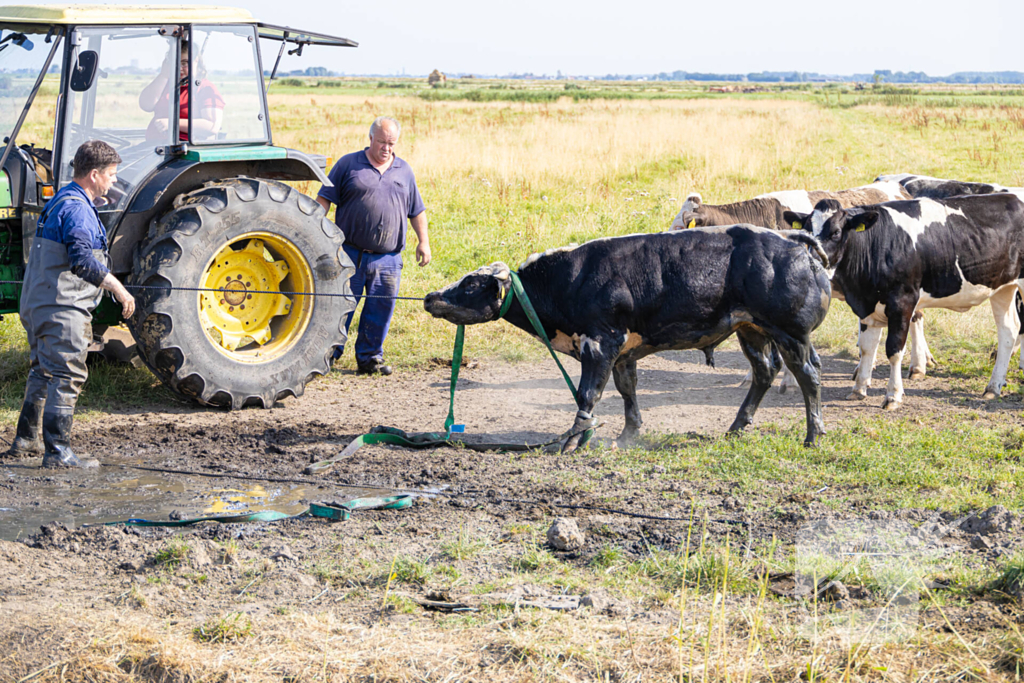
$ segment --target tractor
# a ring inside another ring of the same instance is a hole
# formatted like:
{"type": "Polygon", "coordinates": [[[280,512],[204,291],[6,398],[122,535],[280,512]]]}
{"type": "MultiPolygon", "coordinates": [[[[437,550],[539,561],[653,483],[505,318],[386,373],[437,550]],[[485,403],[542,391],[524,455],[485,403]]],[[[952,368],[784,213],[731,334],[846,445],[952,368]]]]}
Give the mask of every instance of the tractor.
{"type": "MultiPolygon", "coordinates": [[[[94,335],[125,322],[147,367],[177,395],[207,405],[236,409],[249,405],[271,406],[282,397],[301,395],[308,381],[329,371],[334,348],[345,343],[344,317],[355,307],[348,282],[354,267],[342,249],[343,235],[315,201],[282,181],[317,181],[328,185],[326,157],[273,145],[266,89],[276,75],[284,50],[300,55],[307,46],[357,46],[344,38],[256,22],[248,10],[201,6],[44,5],[0,7],[0,128],[4,137],[0,170],[0,282],[20,283],[41,211],[50,197],[73,178],[73,154],[82,143],[96,138],[111,144],[122,158],[115,187],[96,204],[108,237],[113,272],[137,298],[137,312],[122,322],[118,305],[106,297],[93,315],[94,335]],[[53,128],[52,141],[19,143],[18,137],[35,102],[53,128]],[[279,48],[268,80],[265,76],[260,41],[279,48]]],[[[0,314],[18,312],[21,285],[0,283],[0,314]]]]}

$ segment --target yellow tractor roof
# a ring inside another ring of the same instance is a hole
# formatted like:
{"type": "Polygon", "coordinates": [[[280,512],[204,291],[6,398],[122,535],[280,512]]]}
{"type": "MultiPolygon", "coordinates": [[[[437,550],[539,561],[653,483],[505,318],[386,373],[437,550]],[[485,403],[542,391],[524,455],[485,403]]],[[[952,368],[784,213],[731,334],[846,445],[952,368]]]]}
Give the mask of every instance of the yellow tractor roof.
{"type": "Polygon", "coordinates": [[[250,11],[238,8],[194,5],[83,5],[22,5],[0,6],[0,23],[22,23],[38,25],[116,25],[191,24],[256,23],[250,11]]]}

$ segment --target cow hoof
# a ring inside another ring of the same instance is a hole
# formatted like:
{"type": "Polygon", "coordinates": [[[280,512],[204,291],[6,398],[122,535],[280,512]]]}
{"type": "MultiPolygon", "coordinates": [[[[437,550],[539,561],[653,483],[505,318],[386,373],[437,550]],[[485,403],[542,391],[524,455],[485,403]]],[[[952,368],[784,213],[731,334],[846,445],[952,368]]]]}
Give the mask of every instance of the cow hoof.
{"type": "Polygon", "coordinates": [[[923,378],[926,376],[926,372],[923,370],[919,370],[915,369],[910,372],[908,379],[911,380],[915,380],[923,378]]]}
{"type": "Polygon", "coordinates": [[[982,398],[984,400],[990,400],[998,398],[1001,393],[990,390],[987,390],[983,393],[982,398]]]}
{"type": "Polygon", "coordinates": [[[857,391],[853,391],[847,396],[847,400],[862,401],[867,398],[867,392],[862,393],[857,391]]]}
{"type": "Polygon", "coordinates": [[[611,443],[610,448],[615,449],[626,449],[632,447],[636,442],[636,432],[628,432],[630,433],[623,432],[611,443]]]}
{"type": "Polygon", "coordinates": [[[882,408],[887,411],[894,411],[899,409],[903,401],[899,400],[891,399],[887,397],[884,402],[882,408]]]}

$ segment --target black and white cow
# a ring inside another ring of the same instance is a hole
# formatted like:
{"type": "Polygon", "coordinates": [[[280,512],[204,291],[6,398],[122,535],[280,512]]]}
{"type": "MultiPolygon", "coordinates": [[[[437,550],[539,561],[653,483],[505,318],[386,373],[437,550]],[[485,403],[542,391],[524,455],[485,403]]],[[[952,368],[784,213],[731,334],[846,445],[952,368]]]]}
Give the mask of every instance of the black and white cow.
{"type": "Polygon", "coordinates": [[[1016,194],[1019,198],[1024,199],[1024,188],[1008,187],[993,183],[964,181],[904,173],[879,176],[874,182],[898,182],[913,199],[945,199],[955,196],[986,194],[1005,192],[1016,194]]]}
{"type": "MultiPolygon", "coordinates": [[[[746,428],[781,365],[772,343],[795,376],[804,396],[807,424],[806,443],[812,446],[823,432],[820,398],[820,361],[810,342],[810,334],[824,320],[830,301],[830,286],[819,244],[804,232],[781,233],[748,225],[596,239],[577,247],[556,249],[529,258],[517,273],[554,347],[582,362],[576,430],[587,425],[610,375],[625,402],[625,427],[618,439],[626,443],[637,434],[642,422],[636,396],[636,360],[656,352],[677,349],[712,349],[736,332],[743,351],[754,369],[754,380],[729,431],[746,428]]],[[[430,314],[459,325],[496,321],[511,284],[508,266],[498,263],[479,269],[442,290],[426,295],[425,308],[430,314]]],[[[504,319],[533,335],[533,329],[517,298],[504,319]]],[[[576,449],[579,437],[569,439],[563,450],[576,449]]]]}
{"type": "Polygon", "coordinates": [[[955,197],[944,200],[922,199],[847,209],[830,200],[821,201],[811,214],[788,212],[786,220],[799,223],[821,242],[832,265],[832,285],[836,296],[845,299],[865,327],[859,339],[861,357],[851,398],[865,398],[871,368],[884,326],[888,328],[885,350],[891,365],[884,408],[897,409],[904,399],[900,368],[912,316],[922,308],[944,308],[963,312],[987,300],[991,303],[998,331],[998,350],[994,369],[984,397],[997,397],[1005,383],[1010,356],[1020,323],[1014,301],[1024,273],[1024,203],[1010,193],[955,197]]]}
{"type": "MultiPolygon", "coordinates": [[[[671,230],[745,223],[773,229],[791,229],[791,225],[785,222],[785,211],[810,213],[816,203],[824,199],[835,199],[845,208],[911,198],[897,180],[878,180],[871,184],[840,191],[808,190],[789,190],[766,193],[749,200],[720,205],[703,204],[699,194],[693,193],[687,197],[671,226],[671,230]]],[[[923,377],[928,363],[935,363],[924,338],[922,316],[917,315],[912,323],[912,336],[915,341],[911,355],[911,378],[923,377]]],[[[788,388],[796,385],[795,378],[784,368],[779,393],[785,394],[788,388]]],[[[753,374],[748,373],[742,384],[750,382],[753,374]]]]}
{"type": "Polygon", "coordinates": [[[691,193],[685,200],[670,229],[680,229],[738,224],[742,223],[779,230],[787,230],[791,227],[784,219],[785,211],[809,213],[818,202],[824,199],[836,199],[844,208],[912,198],[897,181],[877,181],[869,185],[838,191],[810,190],[789,190],[766,193],[747,200],[721,205],[703,204],[700,193],[691,193]]]}
{"type": "MultiPolygon", "coordinates": [[[[1003,186],[995,183],[964,181],[904,173],[880,176],[874,182],[898,182],[912,198],[946,199],[956,196],[1001,193],[1012,193],[1024,202],[1024,188],[1003,186]]],[[[1024,301],[1019,293],[1016,304],[1018,315],[1024,326],[1024,301]]],[[[1024,343],[1024,329],[1020,329],[1015,343],[1014,351],[1024,343]]],[[[912,353],[911,368],[911,377],[916,376],[913,351],[912,353]]],[[[1024,372],[1024,353],[1019,356],[1019,367],[1024,372]]],[[[919,372],[923,374],[923,369],[919,372]]]]}

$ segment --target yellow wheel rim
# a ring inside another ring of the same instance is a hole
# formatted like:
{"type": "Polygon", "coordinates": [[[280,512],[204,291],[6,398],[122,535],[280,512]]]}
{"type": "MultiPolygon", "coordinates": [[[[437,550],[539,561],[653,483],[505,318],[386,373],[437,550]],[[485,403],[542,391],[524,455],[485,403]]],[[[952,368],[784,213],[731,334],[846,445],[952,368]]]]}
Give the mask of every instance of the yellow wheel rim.
{"type": "Polygon", "coordinates": [[[308,261],[291,241],[273,233],[253,232],[240,236],[222,248],[206,266],[200,286],[205,289],[229,290],[199,293],[199,315],[201,324],[209,339],[222,353],[235,360],[254,363],[268,362],[288,352],[301,337],[311,318],[315,297],[281,293],[294,292],[313,293],[313,276],[308,261]]]}

